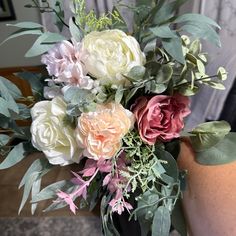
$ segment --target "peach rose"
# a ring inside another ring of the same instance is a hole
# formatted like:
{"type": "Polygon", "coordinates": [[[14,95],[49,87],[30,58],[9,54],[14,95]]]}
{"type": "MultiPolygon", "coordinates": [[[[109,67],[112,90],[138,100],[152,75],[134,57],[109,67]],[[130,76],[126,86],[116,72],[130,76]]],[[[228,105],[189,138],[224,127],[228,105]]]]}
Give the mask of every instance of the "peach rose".
{"type": "Polygon", "coordinates": [[[92,112],[84,113],[79,117],[78,122],[78,126],[76,130],[76,135],[77,141],[80,147],[85,149],[84,155],[90,158],[97,160],[101,157],[107,159],[112,158],[119,150],[121,146],[121,141],[125,134],[133,127],[134,123],[134,117],[132,113],[124,108],[122,105],[115,103],[107,103],[109,104],[97,105],[96,111],[92,112]]]}

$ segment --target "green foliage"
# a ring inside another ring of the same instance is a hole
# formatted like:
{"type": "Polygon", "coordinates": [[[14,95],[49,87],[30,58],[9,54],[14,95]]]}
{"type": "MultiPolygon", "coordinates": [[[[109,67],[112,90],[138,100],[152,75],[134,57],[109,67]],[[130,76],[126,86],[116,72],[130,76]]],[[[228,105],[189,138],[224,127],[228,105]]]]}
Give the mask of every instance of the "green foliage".
{"type": "Polygon", "coordinates": [[[32,197],[31,203],[34,203],[50,199],[54,198],[58,195],[56,195],[57,191],[68,191],[66,190],[70,188],[74,185],[71,181],[63,180],[54,183],[46,187],[36,194],[35,193],[32,197]]]}
{"type": "Polygon", "coordinates": [[[204,123],[199,125],[191,131],[192,132],[190,133],[195,135],[190,137],[190,138],[192,142],[192,145],[195,151],[198,152],[204,151],[214,146],[223,139],[229,133],[231,128],[229,124],[227,122],[223,121],[212,121],[214,122],[210,122],[204,123]]]}
{"type": "MultiPolygon", "coordinates": [[[[17,145],[9,152],[9,153],[2,163],[0,165],[0,170],[2,169],[6,169],[11,167],[15,165],[25,158],[31,151],[32,153],[33,148],[32,147],[29,143],[21,143],[17,145]]],[[[6,139],[6,135],[5,138],[5,144],[7,144],[6,139]]],[[[2,137],[3,139],[3,136],[2,137]]]]}
{"type": "Polygon", "coordinates": [[[168,209],[166,207],[162,206],[160,206],[155,213],[153,221],[152,230],[152,236],[169,236],[169,234],[171,223],[170,213],[168,209]]]}
{"type": "MultiPolygon", "coordinates": [[[[32,188],[34,188],[33,192],[34,191],[37,190],[38,193],[39,191],[39,182],[42,177],[50,171],[53,167],[48,161],[46,158],[42,158],[44,159],[39,159],[35,160],[32,164],[28,169],[22,179],[20,183],[19,188],[23,187],[24,185],[23,195],[22,199],[18,213],[20,214],[28,198],[32,188]]],[[[34,212],[36,208],[34,207],[37,205],[33,205],[32,211],[34,212]]]]}
{"type": "Polygon", "coordinates": [[[115,27],[119,24],[123,23],[123,20],[119,17],[121,17],[120,13],[115,9],[113,11],[106,14],[103,14],[99,17],[97,17],[94,11],[95,10],[92,10],[87,13],[86,14],[86,9],[85,0],[73,0],[74,5],[74,9],[73,9],[75,16],[75,22],[78,26],[85,34],[88,33],[92,31],[98,31],[106,29],[115,27]]]}
{"type": "Polygon", "coordinates": [[[218,165],[227,164],[232,162],[236,160],[235,141],[236,143],[236,133],[230,133],[226,135],[224,139],[223,139],[214,146],[210,148],[203,151],[199,152],[196,153],[196,159],[198,163],[205,165],[218,165]]]}
{"type": "Polygon", "coordinates": [[[68,104],[68,110],[67,108],[68,115],[77,116],[78,114],[73,112],[76,112],[74,111],[81,112],[86,112],[95,110],[96,106],[95,99],[95,95],[90,93],[88,90],[77,88],[79,87],[71,87],[65,92],[64,97],[68,104]],[[78,107],[78,111],[77,109],[78,107]]]}

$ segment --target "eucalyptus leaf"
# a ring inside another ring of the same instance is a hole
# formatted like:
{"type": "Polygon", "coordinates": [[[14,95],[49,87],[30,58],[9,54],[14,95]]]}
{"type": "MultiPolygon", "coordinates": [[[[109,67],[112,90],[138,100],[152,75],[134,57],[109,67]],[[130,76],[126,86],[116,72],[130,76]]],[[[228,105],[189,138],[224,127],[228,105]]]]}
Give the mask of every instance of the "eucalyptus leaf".
{"type": "Polygon", "coordinates": [[[34,95],[43,94],[43,88],[44,86],[41,80],[42,75],[39,73],[34,73],[26,71],[22,72],[19,72],[15,74],[17,76],[26,81],[30,84],[32,91],[34,95]]]}
{"type": "Polygon", "coordinates": [[[166,207],[162,206],[160,206],[155,213],[153,220],[152,229],[152,236],[169,236],[169,235],[171,224],[170,212],[169,211],[166,207]]]}
{"type": "Polygon", "coordinates": [[[14,83],[7,79],[1,76],[0,77],[1,82],[5,85],[5,86],[8,90],[8,91],[13,98],[16,99],[22,96],[22,94],[20,90],[14,83]]]}
{"type": "MultiPolygon", "coordinates": [[[[32,190],[31,194],[32,193],[31,195],[32,197],[39,193],[41,186],[41,179],[39,179],[35,181],[32,186],[32,190]]],[[[37,205],[37,203],[33,203],[31,206],[31,214],[34,215],[35,211],[36,211],[38,203],[37,205]]]]}
{"type": "Polygon", "coordinates": [[[187,225],[185,219],[181,202],[181,199],[179,198],[176,203],[171,215],[171,222],[174,228],[178,231],[181,236],[187,236],[187,225]]]}
{"type": "Polygon", "coordinates": [[[219,165],[231,163],[231,162],[236,161],[236,150],[235,146],[236,140],[236,133],[228,133],[230,134],[226,135],[224,139],[219,142],[214,146],[204,151],[198,152],[196,154],[196,159],[198,163],[205,165],[219,165]]]}
{"type": "Polygon", "coordinates": [[[70,18],[69,23],[69,28],[72,38],[76,40],[78,42],[80,42],[82,40],[83,36],[83,35],[80,29],[79,28],[74,22],[73,18],[70,18]]]}
{"type": "Polygon", "coordinates": [[[37,38],[37,39],[34,43],[32,47],[26,52],[25,57],[33,57],[38,56],[46,52],[51,49],[54,45],[51,41],[55,41],[57,42],[63,40],[61,39],[59,40],[56,35],[60,35],[58,34],[49,32],[45,32],[37,38]]]}
{"type": "Polygon", "coordinates": [[[122,99],[124,94],[124,90],[123,86],[119,86],[117,90],[116,89],[115,100],[116,103],[120,103],[122,99]]]}
{"type": "Polygon", "coordinates": [[[196,84],[193,86],[190,85],[192,84],[183,84],[185,85],[180,85],[178,89],[178,92],[183,95],[186,96],[192,96],[196,94],[199,90],[199,88],[196,84]]]}
{"type": "Polygon", "coordinates": [[[27,181],[33,173],[37,173],[37,178],[41,177],[45,174],[49,172],[52,168],[53,167],[48,161],[46,158],[39,158],[41,159],[36,159],[31,165],[26,172],[21,181],[19,185],[19,189],[20,188],[25,185],[27,181]]]}
{"type": "Polygon", "coordinates": [[[175,32],[170,29],[168,25],[161,25],[163,26],[158,26],[151,28],[150,29],[151,32],[156,36],[162,38],[174,38],[178,37],[175,32]]]}
{"type": "Polygon", "coordinates": [[[9,111],[8,108],[8,102],[4,99],[0,97],[0,114],[1,114],[9,118],[11,116],[9,111]]]}
{"type": "Polygon", "coordinates": [[[221,67],[220,66],[217,72],[218,77],[221,81],[225,81],[227,78],[227,70],[226,72],[225,68],[221,67]]]}
{"type": "Polygon", "coordinates": [[[9,40],[12,39],[16,38],[20,36],[27,35],[42,35],[42,31],[37,29],[33,30],[26,29],[22,29],[20,30],[19,30],[13,33],[7,38],[2,42],[1,41],[0,46],[9,40]]]}
{"type": "Polygon", "coordinates": [[[25,205],[30,193],[32,187],[34,183],[37,179],[38,178],[38,174],[39,173],[35,172],[33,173],[29,176],[27,177],[30,177],[26,180],[24,188],[23,195],[20,206],[18,212],[18,214],[20,214],[22,210],[25,205]]]}
{"type": "Polygon", "coordinates": [[[10,26],[26,29],[32,29],[43,28],[43,25],[39,24],[40,23],[30,22],[18,22],[20,23],[12,24],[7,24],[5,25],[10,26]]]}
{"type": "Polygon", "coordinates": [[[215,21],[208,17],[201,14],[189,13],[182,15],[176,18],[174,22],[177,23],[190,22],[194,22],[198,23],[197,22],[206,24],[211,25],[215,27],[220,29],[220,27],[215,21]]]}
{"type": "Polygon", "coordinates": [[[194,149],[196,152],[200,152],[208,149],[215,145],[220,141],[229,133],[231,128],[229,124],[225,121],[213,121],[211,122],[207,122],[199,125],[191,131],[191,134],[193,134],[196,136],[191,136],[192,145],[194,149]]]}
{"type": "Polygon", "coordinates": [[[9,142],[10,138],[10,136],[4,134],[0,134],[0,147],[4,146],[9,142]]]}
{"type": "Polygon", "coordinates": [[[61,42],[62,41],[67,39],[62,35],[57,33],[47,32],[46,31],[47,37],[40,43],[43,44],[49,44],[61,42]]]}
{"type": "MultiPolygon", "coordinates": [[[[11,110],[15,112],[15,113],[19,113],[18,105],[16,103],[11,94],[9,90],[5,85],[4,82],[3,83],[1,79],[0,82],[0,94],[2,98],[6,101],[6,108],[11,110]]],[[[4,103],[3,99],[2,101],[1,99],[1,103],[4,103]]]]}
{"type": "Polygon", "coordinates": [[[66,191],[74,185],[71,181],[65,180],[61,180],[63,181],[59,181],[48,186],[43,189],[38,193],[32,196],[32,198],[31,202],[33,203],[46,200],[53,198],[55,198],[57,196],[56,194],[59,190],[64,191],[66,191]]]}
{"type": "Polygon", "coordinates": [[[162,165],[164,168],[166,172],[164,173],[166,174],[173,178],[174,181],[177,181],[179,176],[179,172],[178,167],[176,161],[172,155],[168,152],[164,150],[158,149],[156,149],[155,153],[160,159],[161,160],[165,161],[168,163],[162,165]]]}
{"type": "Polygon", "coordinates": [[[188,24],[182,26],[181,28],[182,30],[187,32],[193,35],[193,36],[201,38],[215,44],[216,46],[221,47],[221,44],[219,36],[214,29],[210,26],[206,24],[202,23],[194,22],[188,22],[188,24]]]}
{"type": "Polygon", "coordinates": [[[6,169],[15,165],[25,158],[30,152],[31,151],[33,150],[31,145],[28,143],[20,143],[13,148],[5,159],[0,165],[0,170],[5,169],[6,169]]]}
{"type": "Polygon", "coordinates": [[[144,66],[134,66],[129,72],[127,75],[128,78],[132,81],[138,81],[142,79],[143,79],[146,70],[144,66]]]}
{"type": "Polygon", "coordinates": [[[223,82],[213,81],[203,81],[204,83],[205,84],[215,89],[221,90],[225,90],[225,88],[224,84],[221,83],[223,82]]]}
{"type": "Polygon", "coordinates": [[[173,70],[172,66],[171,66],[167,64],[166,65],[162,65],[160,69],[157,73],[156,78],[156,82],[161,84],[164,83],[168,83],[172,77],[173,71],[173,70]]]}
{"type": "Polygon", "coordinates": [[[182,42],[180,38],[172,38],[170,39],[163,39],[162,42],[163,46],[167,53],[171,56],[177,61],[182,64],[185,64],[185,61],[182,48],[182,42]]]}

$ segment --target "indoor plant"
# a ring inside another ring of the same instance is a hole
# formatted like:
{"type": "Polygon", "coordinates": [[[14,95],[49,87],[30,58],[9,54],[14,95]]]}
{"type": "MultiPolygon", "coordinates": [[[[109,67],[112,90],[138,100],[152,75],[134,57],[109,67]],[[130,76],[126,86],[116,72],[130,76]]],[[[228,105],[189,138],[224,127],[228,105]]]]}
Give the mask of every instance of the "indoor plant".
{"type": "Polygon", "coordinates": [[[11,26],[20,28],[6,40],[28,34],[34,34],[39,37],[25,55],[29,57],[43,54],[42,63],[46,65],[49,77],[36,81],[22,74],[20,75],[29,81],[35,93],[33,98],[28,98],[33,104],[27,106],[15,102],[21,95],[19,90],[4,78],[0,80],[1,98],[1,127],[11,131],[11,135],[1,135],[1,150],[6,158],[0,166],[1,169],[8,168],[19,162],[30,153],[37,150],[43,152],[46,157],[35,160],[27,171],[20,184],[24,191],[19,213],[32,192],[32,212],[33,214],[39,201],[54,198],[53,203],[45,210],[53,210],[69,205],[71,211],[75,213],[78,207],[93,209],[96,204],[101,204],[101,215],[104,235],[120,235],[113,222],[113,214],[129,213],[129,218],[139,221],[142,235],[148,234],[165,236],[169,234],[171,226],[185,236],[187,231],[180,215],[181,190],[184,190],[186,172],[179,170],[176,161],[179,154],[181,136],[189,136],[197,156],[197,160],[203,164],[225,163],[233,160],[235,133],[229,133],[230,127],[225,121],[204,123],[189,132],[184,131],[184,118],[190,113],[188,97],[194,95],[201,86],[210,86],[216,89],[224,89],[223,81],[227,78],[227,73],[222,66],[214,75],[206,75],[205,68],[207,61],[206,54],[202,52],[200,38],[208,40],[219,46],[220,42],[216,30],[220,27],[209,18],[195,14],[176,15],[176,10],[186,1],[182,0],[170,1],[137,1],[137,6],[125,6],[121,3],[111,12],[98,18],[93,11],[85,13],[85,0],[73,0],[71,6],[74,15],[67,24],[64,20],[59,0],[53,7],[45,0],[41,6],[37,0],[25,6],[39,8],[41,12],[54,12],[59,17],[59,22],[69,28],[71,35],[69,40],[60,34],[44,31],[40,24],[29,22],[21,22],[11,26]],[[80,162],[81,167],[80,171],[72,173],[73,179],[58,182],[40,190],[41,178],[45,175],[56,165],[67,165],[80,162]],[[119,12],[119,7],[126,7],[134,12],[134,26],[132,32],[128,32],[126,25],[119,12]],[[30,133],[28,127],[18,128],[14,120],[32,118],[30,133]],[[24,141],[12,148],[8,146],[8,142],[16,138],[24,141]],[[184,35],[188,32],[192,37],[184,35]]]}

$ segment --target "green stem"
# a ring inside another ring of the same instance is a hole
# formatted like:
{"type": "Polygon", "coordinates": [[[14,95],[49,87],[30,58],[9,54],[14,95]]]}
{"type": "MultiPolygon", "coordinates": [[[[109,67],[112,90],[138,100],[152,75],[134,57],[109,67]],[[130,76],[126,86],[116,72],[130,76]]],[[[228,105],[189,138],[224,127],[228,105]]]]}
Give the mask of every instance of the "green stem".
{"type": "MultiPolygon", "coordinates": [[[[205,77],[198,79],[194,80],[194,82],[198,82],[206,80],[206,79],[218,77],[218,75],[215,75],[211,76],[205,77]]],[[[191,84],[191,83],[189,80],[188,82],[182,83],[175,86],[173,87],[176,88],[186,85],[191,84]]]]}

